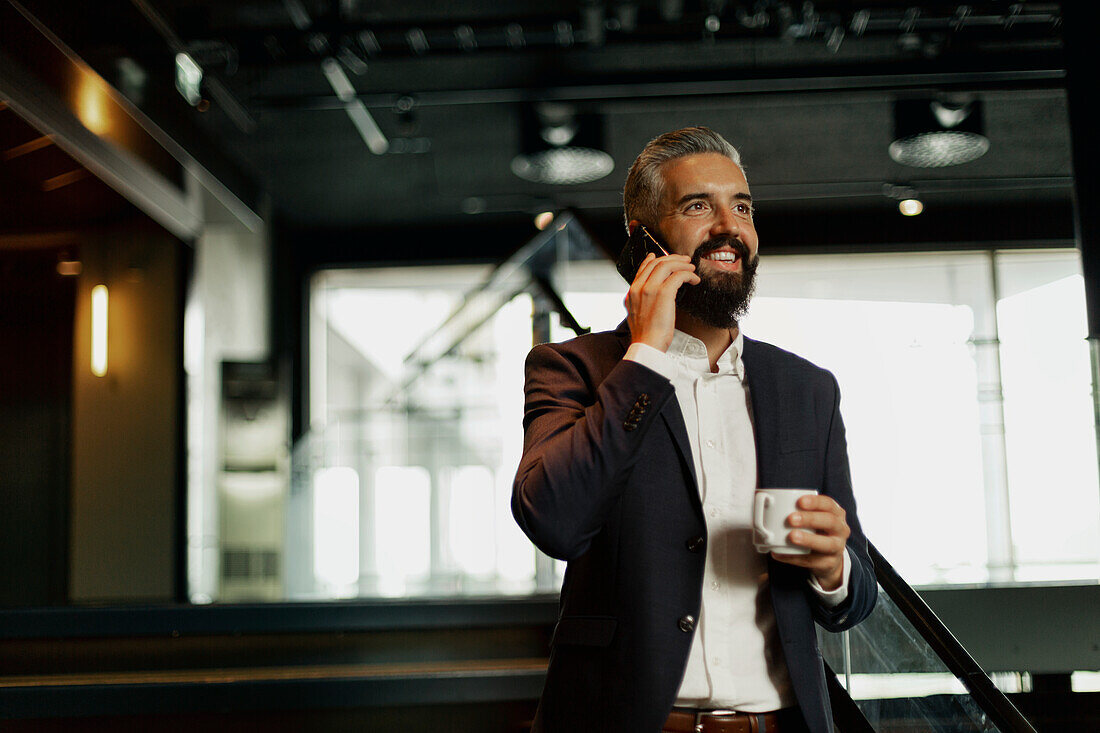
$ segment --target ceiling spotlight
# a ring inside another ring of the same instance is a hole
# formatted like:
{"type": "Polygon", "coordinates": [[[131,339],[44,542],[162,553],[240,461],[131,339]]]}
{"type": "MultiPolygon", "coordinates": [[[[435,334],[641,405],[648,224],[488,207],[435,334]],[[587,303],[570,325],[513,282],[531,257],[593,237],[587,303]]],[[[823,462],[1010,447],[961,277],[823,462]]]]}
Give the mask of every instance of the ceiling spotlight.
{"type": "Polygon", "coordinates": [[[614,159],[603,148],[603,120],[601,116],[577,114],[570,105],[545,104],[537,107],[528,107],[523,110],[521,122],[521,153],[512,160],[511,169],[515,175],[531,182],[564,185],[587,183],[607,176],[614,168],[614,159]]]}
{"type": "Polygon", "coordinates": [[[903,165],[926,168],[946,167],[970,162],[984,155],[990,147],[989,139],[985,137],[981,102],[976,100],[899,100],[894,103],[895,127],[895,138],[888,148],[892,159],[903,165]]]}
{"type": "Polygon", "coordinates": [[[898,206],[899,212],[905,216],[910,217],[919,215],[923,210],[923,203],[918,199],[910,198],[899,201],[898,206]]]}
{"type": "Polygon", "coordinates": [[[543,211],[534,217],[534,223],[536,228],[541,231],[545,230],[553,221],[554,217],[554,213],[551,211],[543,211]]]}
{"type": "Polygon", "coordinates": [[[321,68],[333,91],[343,105],[351,121],[372,153],[380,156],[389,150],[389,142],[363,103],[357,96],[356,90],[344,72],[339,62],[333,56],[322,60],[321,68]]]}
{"type": "Polygon", "coordinates": [[[175,56],[176,74],[176,88],[191,106],[197,106],[202,99],[201,90],[203,75],[203,70],[189,54],[181,52],[175,56]]]}

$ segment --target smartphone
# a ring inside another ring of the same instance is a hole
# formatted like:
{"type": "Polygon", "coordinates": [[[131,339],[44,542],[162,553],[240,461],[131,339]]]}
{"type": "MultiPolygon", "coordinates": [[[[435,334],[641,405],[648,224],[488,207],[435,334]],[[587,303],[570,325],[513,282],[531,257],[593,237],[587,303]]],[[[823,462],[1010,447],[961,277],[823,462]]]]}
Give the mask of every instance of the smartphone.
{"type": "Polygon", "coordinates": [[[642,225],[638,225],[631,234],[619,257],[616,267],[619,273],[628,283],[632,283],[645,257],[650,253],[660,257],[670,254],[666,248],[642,225]]]}

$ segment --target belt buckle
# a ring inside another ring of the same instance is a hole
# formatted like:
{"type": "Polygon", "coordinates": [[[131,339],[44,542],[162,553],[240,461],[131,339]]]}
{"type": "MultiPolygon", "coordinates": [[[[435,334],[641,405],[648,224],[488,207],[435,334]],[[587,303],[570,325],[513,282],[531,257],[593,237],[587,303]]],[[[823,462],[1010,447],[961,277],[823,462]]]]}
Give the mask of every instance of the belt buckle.
{"type": "Polygon", "coordinates": [[[726,709],[716,709],[712,710],[697,710],[695,713],[694,727],[695,733],[703,733],[704,729],[703,717],[729,717],[737,715],[737,711],[726,709]]]}

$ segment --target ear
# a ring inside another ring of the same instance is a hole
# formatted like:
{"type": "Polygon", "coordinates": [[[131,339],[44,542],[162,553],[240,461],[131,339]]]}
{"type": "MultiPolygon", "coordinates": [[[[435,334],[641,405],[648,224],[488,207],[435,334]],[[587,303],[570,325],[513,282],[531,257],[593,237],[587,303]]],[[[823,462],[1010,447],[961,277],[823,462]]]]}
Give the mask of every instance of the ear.
{"type": "Polygon", "coordinates": [[[628,230],[628,235],[632,235],[635,230],[640,224],[639,220],[635,219],[631,219],[627,224],[628,230]]]}

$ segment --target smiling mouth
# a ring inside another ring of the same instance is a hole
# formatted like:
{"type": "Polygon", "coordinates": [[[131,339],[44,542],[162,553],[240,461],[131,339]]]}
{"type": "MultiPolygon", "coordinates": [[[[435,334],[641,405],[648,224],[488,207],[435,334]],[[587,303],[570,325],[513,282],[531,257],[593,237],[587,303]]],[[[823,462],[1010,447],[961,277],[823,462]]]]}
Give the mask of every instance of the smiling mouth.
{"type": "Polygon", "coordinates": [[[738,253],[731,251],[714,251],[701,258],[709,261],[731,263],[736,263],[741,259],[738,253]]]}
{"type": "Polygon", "coordinates": [[[742,254],[736,251],[730,250],[713,251],[701,257],[699,262],[706,262],[710,264],[707,267],[713,271],[720,272],[725,272],[730,274],[742,272],[742,254]]]}

